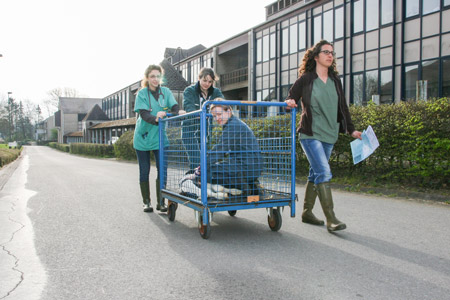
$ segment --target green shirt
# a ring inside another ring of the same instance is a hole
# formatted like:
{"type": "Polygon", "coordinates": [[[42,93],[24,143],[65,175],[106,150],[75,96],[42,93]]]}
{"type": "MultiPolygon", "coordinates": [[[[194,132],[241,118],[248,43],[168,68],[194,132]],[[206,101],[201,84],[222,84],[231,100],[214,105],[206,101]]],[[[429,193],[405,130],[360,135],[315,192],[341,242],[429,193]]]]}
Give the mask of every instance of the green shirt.
{"type": "Polygon", "coordinates": [[[300,139],[316,139],[323,142],[333,144],[337,141],[339,132],[339,123],[337,122],[338,108],[338,97],[335,84],[329,77],[325,83],[319,78],[314,80],[311,98],[312,126],[313,136],[309,136],[304,134],[300,134],[300,139]]]}
{"type": "MultiPolygon", "coordinates": [[[[169,112],[173,105],[177,104],[177,103],[170,89],[166,87],[161,87],[160,93],[158,99],[155,99],[151,93],[148,93],[148,88],[144,88],[139,91],[135,103],[134,111],[138,114],[141,109],[146,110],[150,110],[148,94],[150,94],[151,108],[152,109],[151,114],[156,116],[159,111],[164,111],[169,112]]],[[[136,125],[134,133],[133,146],[136,150],[144,151],[157,150],[159,149],[159,126],[148,123],[139,116],[136,122],[136,125]]]]}

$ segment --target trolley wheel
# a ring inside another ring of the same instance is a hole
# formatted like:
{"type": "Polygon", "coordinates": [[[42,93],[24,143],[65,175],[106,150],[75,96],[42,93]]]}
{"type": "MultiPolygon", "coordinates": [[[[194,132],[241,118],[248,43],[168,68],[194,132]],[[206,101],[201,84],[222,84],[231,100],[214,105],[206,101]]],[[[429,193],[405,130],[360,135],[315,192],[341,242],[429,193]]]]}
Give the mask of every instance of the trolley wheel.
{"type": "Polygon", "coordinates": [[[169,205],[167,215],[168,213],[168,218],[170,221],[174,221],[175,219],[177,206],[176,203],[170,203],[169,205]]]}
{"type": "Polygon", "coordinates": [[[228,213],[230,216],[235,216],[237,211],[235,210],[229,210],[228,213]]]}
{"type": "Polygon", "coordinates": [[[207,225],[204,225],[203,222],[203,218],[201,215],[199,221],[198,226],[199,232],[202,238],[204,239],[208,239],[210,235],[211,231],[210,225],[209,221],[207,225]]]}
{"type": "Polygon", "coordinates": [[[281,227],[282,223],[282,219],[281,214],[279,209],[272,209],[272,217],[268,216],[268,224],[271,230],[274,231],[278,231],[281,227]]]}

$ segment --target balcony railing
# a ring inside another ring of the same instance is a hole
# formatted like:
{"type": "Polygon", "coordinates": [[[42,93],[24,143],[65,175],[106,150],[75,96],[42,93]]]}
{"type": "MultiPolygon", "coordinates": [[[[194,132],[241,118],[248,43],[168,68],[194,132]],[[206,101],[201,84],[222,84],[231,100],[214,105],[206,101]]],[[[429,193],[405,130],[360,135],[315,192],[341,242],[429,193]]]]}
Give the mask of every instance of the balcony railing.
{"type": "Polygon", "coordinates": [[[248,81],[248,68],[246,67],[244,68],[238,69],[233,71],[229,73],[223,74],[220,76],[220,80],[221,86],[224,86],[239,83],[248,81]]]}

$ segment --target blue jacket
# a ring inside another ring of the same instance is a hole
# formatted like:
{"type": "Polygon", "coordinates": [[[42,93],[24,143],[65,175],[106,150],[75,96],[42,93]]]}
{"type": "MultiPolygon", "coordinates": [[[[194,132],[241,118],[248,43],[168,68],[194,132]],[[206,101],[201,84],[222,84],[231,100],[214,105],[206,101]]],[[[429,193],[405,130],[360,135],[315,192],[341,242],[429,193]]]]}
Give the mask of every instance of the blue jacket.
{"type": "Polygon", "coordinates": [[[212,164],[220,163],[221,165],[228,164],[232,167],[233,172],[238,173],[242,173],[244,176],[256,179],[261,175],[264,165],[264,161],[259,146],[258,142],[251,129],[243,122],[236,117],[232,116],[223,127],[222,134],[219,141],[207,155],[208,170],[212,164]]]}

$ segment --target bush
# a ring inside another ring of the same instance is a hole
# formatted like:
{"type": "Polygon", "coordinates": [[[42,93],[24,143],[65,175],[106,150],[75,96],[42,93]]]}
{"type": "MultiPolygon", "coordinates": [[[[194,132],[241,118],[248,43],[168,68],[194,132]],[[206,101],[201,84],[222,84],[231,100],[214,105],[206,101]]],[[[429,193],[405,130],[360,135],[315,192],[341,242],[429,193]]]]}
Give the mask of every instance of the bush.
{"type": "Polygon", "coordinates": [[[70,144],[70,153],[75,154],[98,157],[113,157],[115,156],[114,151],[114,147],[111,145],[100,144],[84,143],[74,143],[70,144]]]}
{"type": "Polygon", "coordinates": [[[352,160],[349,144],[352,139],[351,137],[342,135],[336,143],[331,163],[335,173],[351,173],[355,176],[369,176],[381,182],[393,182],[409,184],[432,188],[449,188],[448,183],[450,176],[450,99],[444,98],[436,100],[409,102],[404,102],[393,105],[382,105],[378,106],[371,103],[364,107],[349,107],[355,127],[361,131],[371,124],[381,146],[366,160],[354,166],[352,160]]]}
{"type": "Polygon", "coordinates": [[[37,145],[44,146],[49,146],[50,143],[55,141],[49,141],[39,140],[41,141],[37,141],[37,145]]]}
{"type": "MultiPolygon", "coordinates": [[[[450,175],[450,99],[444,98],[435,100],[412,102],[403,102],[391,105],[376,105],[371,102],[366,106],[351,106],[350,111],[355,128],[361,131],[371,125],[381,145],[370,157],[354,166],[350,145],[353,138],[346,134],[340,134],[330,159],[330,164],[334,175],[359,178],[363,180],[368,179],[382,184],[389,183],[409,184],[429,188],[449,188],[448,183],[450,175]]],[[[286,136],[290,131],[290,120],[283,120],[290,115],[244,120],[248,124],[258,138],[269,138],[272,131],[278,136],[286,136]],[[275,132],[273,128],[277,128],[275,132]]],[[[297,138],[296,151],[297,158],[296,163],[297,175],[307,176],[309,171],[309,164],[297,138]]],[[[296,118],[297,124],[300,120],[300,111],[296,118]]]]}
{"type": "Polygon", "coordinates": [[[14,149],[0,148],[0,167],[2,167],[12,162],[17,159],[21,152],[21,149],[15,148],[14,149]]]}
{"type": "Polygon", "coordinates": [[[133,147],[133,139],[134,131],[128,131],[123,134],[120,137],[114,144],[114,148],[115,156],[120,159],[129,160],[137,160],[135,149],[133,147]]]}
{"type": "Polygon", "coordinates": [[[68,152],[68,153],[70,152],[70,148],[69,144],[60,144],[56,142],[50,142],[49,145],[50,147],[64,152],[68,152]]]}

